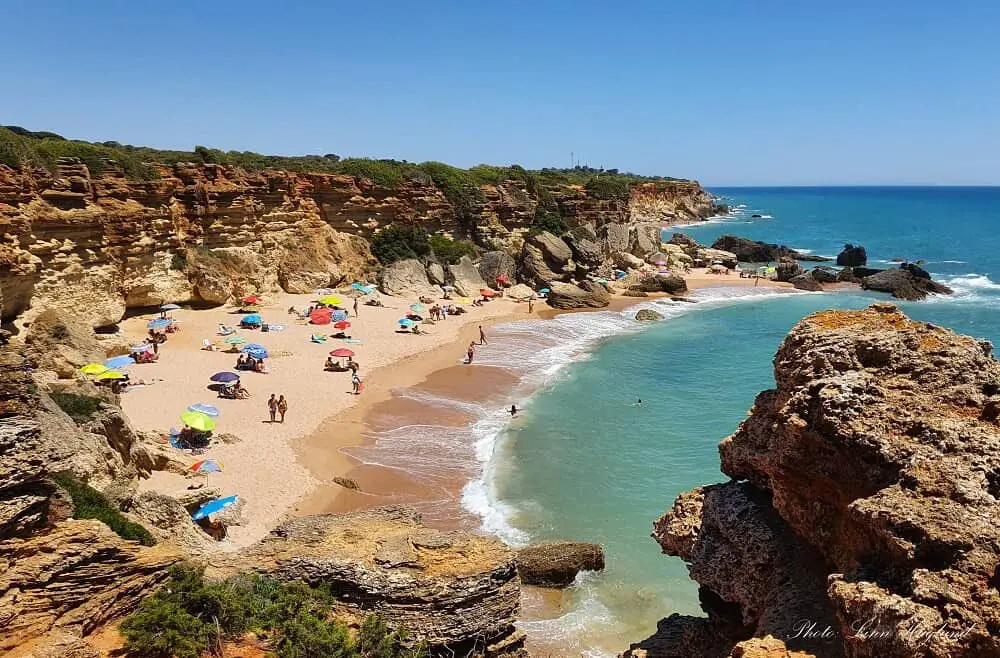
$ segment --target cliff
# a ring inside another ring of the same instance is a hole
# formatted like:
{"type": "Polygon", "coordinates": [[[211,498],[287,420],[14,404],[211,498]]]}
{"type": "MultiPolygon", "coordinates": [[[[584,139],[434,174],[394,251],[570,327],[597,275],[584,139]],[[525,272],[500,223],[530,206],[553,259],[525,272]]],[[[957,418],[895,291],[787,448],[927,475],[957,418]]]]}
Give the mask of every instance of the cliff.
{"type": "Polygon", "coordinates": [[[428,230],[471,239],[482,247],[516,251],[536,218],[541,198],[571,226],[584,225],[597,229],[611,221],[691,221],[712,214],[712,197],[692,181],[670,181],[635,184],[625,197],[597,198],[580,185],[557,185],[550,190],[514,180],[478,186],[468,207],[457,209],[445,192],[426,177],[405,178],[388,188],[363,177],[332,173],[302,173],[272,169],[251,172],[229,165],[182,163],[152,166],[158,177],[149,181],[128,180],[120,167],[108,162],[97,177],[78,159],[62,158],[51,173],[44,169],[0,167],[0,317],[6,321],[45,309],[71,309],[95,326],[117,323],[128,308],[154,306],[169,302],[218,304],[240,295],[279,289],[301,293],[367,276],[377,266],[364,239],[388,224],[419,224],[428,230]]]}
{"type": "Polygon", "coordinates": [[[700,586],[707,619],[673,616],[663,621],[656,635],[633,646],[628,655],[668,656],[785,655],[785,649],[803,651],[808,655],[895,658],[1000,655],[1000,505],[1000,369],[990,344],[907,318],[890,304],[877,304],[863,311],[827,311],[804,318],[789,334],[775,356],[775,389],[759,394],[749,418],[720,445],[722,469],[733,481],[684,493],[655,525],[653,535],[667,554],[681,557],[700,586]]]}

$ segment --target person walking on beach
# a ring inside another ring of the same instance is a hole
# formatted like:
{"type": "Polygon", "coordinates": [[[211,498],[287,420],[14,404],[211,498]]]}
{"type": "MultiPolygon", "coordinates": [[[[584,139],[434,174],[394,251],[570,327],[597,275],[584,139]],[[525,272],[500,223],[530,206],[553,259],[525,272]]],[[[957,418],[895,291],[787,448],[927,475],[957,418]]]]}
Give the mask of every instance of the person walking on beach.
{"type": "Polygon", "coordinates": [[[359,395],[361,391],[361,381],[356,371],[352,373],[352,390],[354,395],[359,395]]]}
{"type": "Polygon", "coordinates": [[[533,299],[529,298],[528,301],[528,310],[529,314],[533,313],[533,299]]]}
{"type": "Polygon", "coordinates": [[[355,297],[353,303],[353,308],[354,316],[357,317],[359,308],[358,297],[355,297]]]}
{"type": "Polygon", "coordinates": [[[486,345],[488,344],[482,325],[479,325],[479,331],[480,339],[479,344],[482,345],[486,345]]]}
{"type": "Polygon", "coordinates": [[[467,359],[466,364],[472,364],[474,358],[475,348],[475,341],[470,342],[467,352],[467,359]]]}
{"type": "Polygon", "coordinates": [[[270,422],[272,423],[276,422],[276,415],[278,408],[278,402],[273,392],[267,402],[270,416],[270,422]]]}
{"type": "Polygon", "coordinates": [[[280,420],[279,422],[283,423],[285,418],[286,413],[288,408],[288,405],[284,395],[280,395],[277,404],[277,410],[280,415],[280,420]]]}

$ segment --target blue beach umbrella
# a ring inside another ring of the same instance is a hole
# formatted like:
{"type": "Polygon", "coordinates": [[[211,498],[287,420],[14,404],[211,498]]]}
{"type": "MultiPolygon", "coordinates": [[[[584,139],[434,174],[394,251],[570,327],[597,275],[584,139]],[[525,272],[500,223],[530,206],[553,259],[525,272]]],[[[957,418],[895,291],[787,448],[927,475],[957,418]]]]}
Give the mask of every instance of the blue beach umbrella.
{"type": "Polygon", "coordinates": [[[165,328],[171,324],[170,320],[163,318],[158,318],[151,321],[146,326],[151,329],[165,328]]]}
{"type": "Polygon", "coordinates": [[[249,324],[258,324],[262,323],[262,319],[260,315],[256,313],[252,313],[243,317],[242,322],[249,324]]]}
{"type": "Polygon", "coordinates": [[[333,322],[335,322],[347,320],[348,316],[346,310],[337,310],[332,312],[331,318],[333,322]]]}
{"type": "Polygon", "coordinates": [[[365,287],[362,283],[358,282],[355,282],[350,285],[351,289],[359,291],[364,291],[365,287]]]}
{"type": "Polygon", "coordinates": [[[229,383],[239,381],[240,377],[236,373],[230,372],[220,372],[211,376],[210,379],[211,381],[223,383],[229,383]]]}
{"type": "Polygon", "coordinates": [[[251,343],[244,346],[240,351],[258,359],[268,357],[268,350],[263,346],[255,343],[251,343]]]}
{"type": "Polygon", "coordinates": [[[410,328],[417,324],[416,322],[408,318],[403,318],[398,321],[399,326],[406,328],[410,328]]]}
{"type": "Polygon", "coordinates": [[[206,503],[192,515],[192,520],[200,520],[234,505],[238,502],[238,497],[235,495],[217,499],[206,503]]]}
{"type": "Polygon", "coordinates": [[[117,356],[112,358],[107,359],[104,363],[106,367],[114,369],[122,368],[136,363],[134,359],[128,356],[117,356]]]}
{"type": "Polygon", "coordinates": [[[178,310],[181,308],[178,304],[170,303],[169,304],[165,304],[160,307],[161,312],[162,311],[178,310]]]}
{"type": "Polygon", "coordinates": [[[189,406],[187,409],[194,412],[201,413],[210,417],[215,418],[220,415],[220,410],[216,407],[212,405],[204,403],[197,403],[189,406]]]}

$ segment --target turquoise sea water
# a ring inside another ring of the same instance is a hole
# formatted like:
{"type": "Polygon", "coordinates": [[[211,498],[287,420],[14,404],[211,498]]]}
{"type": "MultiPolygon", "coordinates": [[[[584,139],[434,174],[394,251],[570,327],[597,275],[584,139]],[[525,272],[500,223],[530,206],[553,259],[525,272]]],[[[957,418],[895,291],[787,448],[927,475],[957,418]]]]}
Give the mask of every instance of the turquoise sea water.
{"type": "MultiPolygon", "coordinates": [[[[516,323],[496,328],[498,338],[523,350],[516,355],[534,381],[525,387],[524,412],[506,425],[495,416],[478,427],[480,457],[485,464],[484,477],[467,488],[466,505],[483,516],[485,528],[515,544],[549,538],[600,542],[607,552],[607,571],[585,576],[568,592],[566,609],[552,619],[524,622],[524,628],[538,641],[552,640],[580,655],[613,653],[655,631],[655,621],[673,612],[698,613],[696,589],[679,559],[663,556],[650,536],[652,522],[670,506],[677,494],[694,486],[722,481],[716,445],[743,420],[757,392],[773,385],[771,358],[784,335],[805,314],[827,308],[859,308],[886,297],[867,293],[769,294],[760,290],[713,289],[699,292],[700,304],[649,302],[668,317],[662,322],[643,326],[631,319],[635,311],[562,316],[552,323],[516,323]]],[[[1000,188],[788,188],[715,190],[737,210],[733,217],[680,229],[705,244],[726,232],[834,256],[846,241],[865,245],[871,266],[889,266],[890,258],[925,259],[927,269],[956,289],[956,296],[900,305],[910,316],[1000,342],[1000,233],[1000,188]]]]}

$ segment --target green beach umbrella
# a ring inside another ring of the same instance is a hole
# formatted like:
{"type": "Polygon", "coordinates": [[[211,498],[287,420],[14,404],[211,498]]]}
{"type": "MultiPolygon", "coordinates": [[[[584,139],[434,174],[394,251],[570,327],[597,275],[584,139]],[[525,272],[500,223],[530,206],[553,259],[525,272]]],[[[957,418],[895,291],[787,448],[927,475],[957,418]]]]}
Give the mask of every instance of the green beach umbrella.
{"type": "Polygon", "coordinates": [[[245,338],[237,335],[233,335],[226,338],[224,342],[233,345],[242,344],[247,342],[245,338]]]}
{"type": "Polygon", "coordinates": [[[187,411],[181,414],[181,420],[186,426],[196,430],[206,432],[214,430],[216,425],[214,419],[200,412],[187,411]]]}

